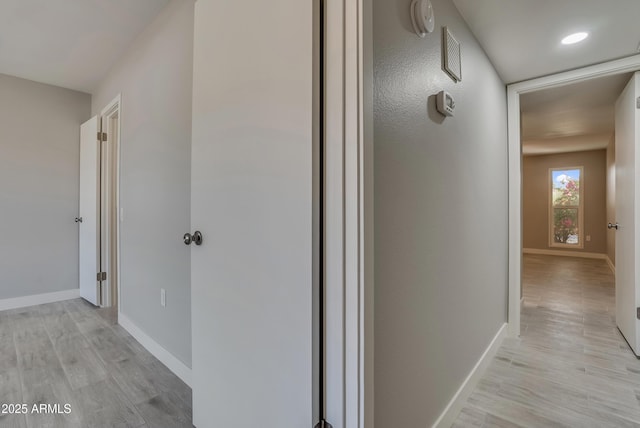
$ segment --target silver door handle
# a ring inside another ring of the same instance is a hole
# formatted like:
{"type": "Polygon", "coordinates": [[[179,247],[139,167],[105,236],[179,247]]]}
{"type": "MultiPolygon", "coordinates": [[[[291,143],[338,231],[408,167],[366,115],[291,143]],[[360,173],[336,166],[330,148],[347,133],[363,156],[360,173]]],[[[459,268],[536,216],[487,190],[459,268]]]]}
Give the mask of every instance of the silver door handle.
{"type": "Polygon", "coordinates": [[[619,226],[619,224],[618,223],[612,224],[613,223],[608,223],[607,228],[610,229],[614,229],[618,230],[619,226]]]}
{"type": "Polygon", "coordinates": [[[83,222],[83,218],[81,217],[76,217],[75,220],[76,223],[81,223],[83,222]]]}
{"type": "Polygon", "coordinates": [[[200,245],[202,245],[203,240],[203,236],[201,232],[196,230],[192,236],[190,233],[186,233],[183,237],[183,241],[185,245],[190,245],[192,242],[199,246],[200,245]]]}

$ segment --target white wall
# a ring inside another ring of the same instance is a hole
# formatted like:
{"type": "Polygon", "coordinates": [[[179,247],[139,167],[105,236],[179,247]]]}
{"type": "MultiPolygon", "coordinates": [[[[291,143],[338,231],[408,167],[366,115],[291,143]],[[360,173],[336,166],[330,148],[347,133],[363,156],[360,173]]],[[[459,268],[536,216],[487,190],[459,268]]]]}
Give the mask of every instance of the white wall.
{"type": "Polygon", "coordinates": [[[74,220],[78,213],[79,181],[79,147],[80,125],[90,117],[91,95],[0,74],[0,299],[19,297],[78,288],[78,227],[74,220]]]}
{"type": "Polygon", "coordinates": [[[92,114],[98,114],[117,94],[122,93],[121,132],[121,206],[124,211],[124,220],[121,224],[121,311],[140,329],[189,367],[191,363],[190,263],[190,248],[182,244],[182,235],[190,230],[190,171],[193,47],[193,0],[172,0],[153,22],[137,39],[95,90],[92,102],[92,114]],[[166,308],[160,305],[160,288],[166,288],[166,308]]]}
{"type": "Polygon", "coordinates": [[[505,86],[450,0],[433,0],[437,30],[423,39],[414,34],[410,20],[410,0],[373,0],[374,118],[375,340],[375,426],[380,427],[426,427],[434,423],[507,319],[508,236],[507,175],[507,120],[505,86]],[[455,83],[441,68],[441,26],[447,25],[461,43],[463,82],[455,83]],[[435,95],[442,89],[449,91],[456,99],[455,117],[444,119],[435,109],[435,95]]]}

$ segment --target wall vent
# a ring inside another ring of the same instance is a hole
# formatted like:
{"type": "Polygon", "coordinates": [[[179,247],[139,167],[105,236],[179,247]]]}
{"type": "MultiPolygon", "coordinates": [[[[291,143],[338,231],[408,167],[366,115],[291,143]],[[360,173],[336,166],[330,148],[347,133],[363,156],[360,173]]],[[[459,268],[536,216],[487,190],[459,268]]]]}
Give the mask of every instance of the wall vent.
{"type": "Polygon", "coordinates": [[[443,29],[443,41],[444,63],[444,70],[456,81],[462,81],[461,62],[461,54],[460,43],[455,38],[446,25],[443,29]]]}

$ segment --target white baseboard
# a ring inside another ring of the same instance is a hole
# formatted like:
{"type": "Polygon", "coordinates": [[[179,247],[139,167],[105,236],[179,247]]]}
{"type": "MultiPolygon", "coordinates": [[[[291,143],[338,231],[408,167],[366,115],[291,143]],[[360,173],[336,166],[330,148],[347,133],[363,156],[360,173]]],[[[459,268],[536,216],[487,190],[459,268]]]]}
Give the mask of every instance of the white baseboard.
{"type": "Polygon", "coordinates": [[[500,347],[508,332],[507,325],[505,322],[501,327],[485,351],[467,377],[449,403],[443,412],[433,425],[432,428],[449,428],[454,422],[461,410],[466,404],[467,399],[474,389],[500,347]]]}
{"type": "Polygon", "coordinates": [[[550,255],[553,256],[562,256],[583,258],[594,259],[600,259],[605,260],[608,258],[606,254],[576,251],[557,250],[549,249],[541,249],[523,248],[522,252],[525,254],[550,255]]]}
{"type": "Polygon", "coordinates": [[[615,266],[607,254],[606,259],[607,263],[613,273],[615,274],[615,266]]]}
{"type": "Polygon", "coordinates": [[[14,298],[2,299],[0,301],[0,311],[15,309],[32,306],[74,299],[80,297],[79,289],[71,289],[55,292],[47,293],[14,298]]]}
{"type": "Polygon", "coordinates": [[[145,348],[191,388],[192,380],[192,372],[190,368],[150,337],[121,312],[118,312],[118,323],[145,348]]]}

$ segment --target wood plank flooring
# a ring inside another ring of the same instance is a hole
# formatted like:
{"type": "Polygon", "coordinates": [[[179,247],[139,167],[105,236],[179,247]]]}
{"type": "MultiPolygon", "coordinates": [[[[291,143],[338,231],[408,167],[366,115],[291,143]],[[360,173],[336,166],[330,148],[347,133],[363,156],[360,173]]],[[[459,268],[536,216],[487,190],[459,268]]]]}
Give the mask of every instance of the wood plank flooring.
{"type": "Polygon", "coordinates": [[[564,257],[525,255],[523,266],[523,296],[521,335],[519,339],[506,339],[453,426],[462,427],[640,427],[640,361],[632,353],[615,325],[615,298],[614,277],[605,261],[564,257]]]}
{"type": "Polygon", "coordinates": [[[191,390],[116,323],[115,311],[98,309],[80,299],[0,312],[0,404],[28,404],[28,414],[0,414],[0,427],[38,428],[42,427],[79,428],[138,427],[145,428],[173,428],[192,427],[191,390]],[[65,403],[71,405],[70,414],[31,413],[33,404],[60,404],[63,411],[65,403]]]}

